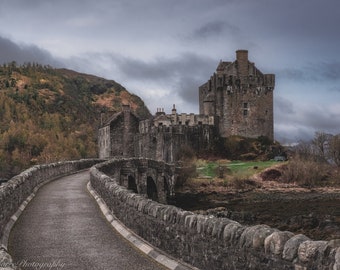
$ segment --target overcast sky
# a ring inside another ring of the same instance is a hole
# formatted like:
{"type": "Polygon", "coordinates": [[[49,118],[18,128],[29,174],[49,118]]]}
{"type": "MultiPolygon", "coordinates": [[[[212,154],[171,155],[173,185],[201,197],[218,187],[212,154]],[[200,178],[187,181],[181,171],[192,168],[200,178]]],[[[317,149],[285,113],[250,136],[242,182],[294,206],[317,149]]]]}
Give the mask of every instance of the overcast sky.
{"type": "Polygon", "coordinates": [[[22,63],[30,61],[60,67],[64,67],[114,80],[142,98],[153,114],[159,106],[170,112],[175,103],[179,112],[198,113],[198,87],[209,79],[221,59],[227,61],[234,61],[236,49],[248,49],[249,59],[264,73],[276,73],[276,86],[274,91],[275,121],[275,137],[282,143],[292,142],[313,137],[315,131],[323,131],[335,134],[340,132],[340,0],[95,0],[0,0],[0,63],[15,61],[22,63]]]}

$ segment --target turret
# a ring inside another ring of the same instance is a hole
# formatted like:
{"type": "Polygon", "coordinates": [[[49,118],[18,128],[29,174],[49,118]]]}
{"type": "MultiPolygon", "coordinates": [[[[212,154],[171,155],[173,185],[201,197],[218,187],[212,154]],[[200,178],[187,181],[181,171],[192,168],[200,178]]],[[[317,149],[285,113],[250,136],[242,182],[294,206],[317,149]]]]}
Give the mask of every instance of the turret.
{"type": "Polygon", "coordinates": [[[177,123],[177,111],[174,103],[173,105],[171,119],[173,124],[176,125],[177,123]]]}
{"type": "Polygon", "coordinates": [[[275,85],[275,75],[273,74],[264,74],[264,82],[265,86],[269,87],[273,89],[274,89],[275,85]]]}
{"type": "Polygon", "coordinates": [[[205,98],[203,102],[203,107],[204,115],[208,115],[210,116],[215,114],[215,96],[213,92],[210,92],[205,98]]]}

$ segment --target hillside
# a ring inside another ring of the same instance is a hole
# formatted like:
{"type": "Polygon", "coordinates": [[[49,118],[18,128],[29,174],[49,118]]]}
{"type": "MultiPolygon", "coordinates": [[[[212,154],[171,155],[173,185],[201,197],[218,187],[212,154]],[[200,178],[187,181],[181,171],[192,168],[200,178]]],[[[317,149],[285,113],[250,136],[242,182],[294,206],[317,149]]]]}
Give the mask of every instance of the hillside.
{"type": "Polygon", "coordinates": [[[122,86],[114,81],[101,78],[64,69],[56,69],[35,64],[28,64],[19,67],[14,63],[0,66],[0,178],[8,178],[28,167],[35,164],[97,156],[97,131],[101,117],[107,117],[111,114],[120,110],[122,102],[130,104],[135,113],[143,119],[149,116],[149,111],[139,97],[130,93],[122,86]]]}

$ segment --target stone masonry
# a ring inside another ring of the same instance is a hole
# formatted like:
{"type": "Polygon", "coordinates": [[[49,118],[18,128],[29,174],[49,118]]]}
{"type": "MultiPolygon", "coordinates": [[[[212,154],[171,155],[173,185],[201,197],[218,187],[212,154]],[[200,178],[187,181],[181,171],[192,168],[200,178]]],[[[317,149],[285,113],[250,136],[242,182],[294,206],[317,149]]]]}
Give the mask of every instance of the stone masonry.
{"type": "Polygon", "coordinates": [[[221,61],[217,67],[216,71],[206,83],[199,87],[199,102],[200,114],[211,115],[218,118],[219,133],[221,137],[227,137],[233,135],[239,135],[245,137],[255,137],[265,136],[273,140],[273,92],[275,84],[275,75],[271,74],[264,74],[254,66],[256,65],[248,60],[248,50],[238,50],[236,53],[236,61],[232,62],[227,62],[221,61]]]}
{"type": "Polygon", "coordinates": [[[84,160],[58,162],[49,164],[37,165],[26,170],[10,179],[5,185],[0,186],[0,269],[4,269],[8,270],[15,269],[19,269],[19,267],[15,266],[10,255],[7,251],[8,238],[10,231],[18,216],[33,197],[33,195],[38,189],[42,185],[56,178],[73,173],[80,170],[90,167],[97,163],[103,161],[98,159],[82,159],[84,160]]]}
{"type": "Polygon", "coordinates": [[[138,133],[139,118],[132,112],[129,105],[123,105],[122,111],[117,113],[113,115],[106,121],[102,124],[99,130],[98,138],[99,158],[106,158],[116,156],[129,156],[127,157],[135,156],[134,149],[134,135],[138,133]]]}
{"type": "MultiPolygon", "coordinates": [[[[145,175],[140,179],[147,179],[147,175],[152,172],[153,168],[158,168],[158,174],[170,179],[173,175],[173,171],[168,169],[166,165],[162,162],[140,159],[113,159],[104,163],[99,164],[91,168],[91,184],[117,218],[137,234],[155,246],[173,256],[201,269],[232,270],[240,269],[283,270],[340,270],[340,241],[335,239],[330,241],[314,241],[301,234],[295,235],[291,232],[278,230],[265,225],[245,226],[235,221],[225,218],[219,218],[211,216],[195,214],[189,211],[185,211],[174,206],[161,204],[141,194],[137,194],[120,185],[122,168],[127,167],[133,172],[133,165],[137,171],[141,164],[147,165],[151,169],[144,168],[145,175]]],[[[162,180],[156,185],[162,188],[162,180]]]]}
{"type": "Polygon", "coordinates": [[[127,156],[144,157],[172,163],[176,161],[178,155],[184,147],[189,147],[197,154],[212,152],[217,148],[220,139],[235,135],[255,138],[263,136],[273,139],[273,93],[275,82],[275,74],[264,74],[256,68],[254,63],[248,61],[248,50],[237,50],[235,62],[219,62],[216,71],[206,83],[199,87],[199,106],[200,114],[178,113],[174,104],[170,114],[166,114],[162,108],[157,109],[156,114],[149,119],[141,120],[131,111],[129,105],[124,105],[122,112],[116,113],[101,125],[98,136],[99,158],[105,158],[116,156],[127,156]]]}

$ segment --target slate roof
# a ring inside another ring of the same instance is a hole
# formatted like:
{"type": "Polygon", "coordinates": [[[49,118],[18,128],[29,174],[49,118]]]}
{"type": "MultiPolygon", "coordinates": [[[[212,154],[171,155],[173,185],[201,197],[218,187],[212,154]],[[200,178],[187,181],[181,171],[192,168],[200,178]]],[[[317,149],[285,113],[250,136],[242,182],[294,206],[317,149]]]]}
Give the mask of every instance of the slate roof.
{"type": "MultiPolygon", "coordinates": [[[[109,125],[113,122],[115,122],[121,115],[123,118],[123,114],[124,112],[122,111],[120,112],[115,113],[106,120],[103,122],[102,127],[108,126],[109,125]]],[[[131,115],[139,120],[141,119],[134,113],[130,111],[130,113],[131,115]]]]}

